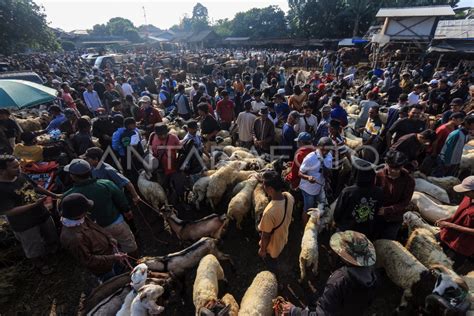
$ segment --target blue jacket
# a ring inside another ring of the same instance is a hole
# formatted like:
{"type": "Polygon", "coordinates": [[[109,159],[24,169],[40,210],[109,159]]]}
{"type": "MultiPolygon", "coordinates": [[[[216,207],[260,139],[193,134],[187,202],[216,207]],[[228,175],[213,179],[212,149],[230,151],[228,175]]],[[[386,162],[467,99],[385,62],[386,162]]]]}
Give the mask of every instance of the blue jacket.
{"type": "Polygon", "coordinates": [[[121,137],[126,128],[122,127],[123,128],[119,128],[113,133],[112,138],[112,146],[113,150],[123,157],[126,153],[126,150],[121,141],[121,137]]]}
{"type": "Polygon", "coordinates": [[[339,105],[336,105],[331,111],[331,119],[339,120],[341,124],[343,127],[347,126],[348,122],[347,116],[347,112],[339,105]]]}

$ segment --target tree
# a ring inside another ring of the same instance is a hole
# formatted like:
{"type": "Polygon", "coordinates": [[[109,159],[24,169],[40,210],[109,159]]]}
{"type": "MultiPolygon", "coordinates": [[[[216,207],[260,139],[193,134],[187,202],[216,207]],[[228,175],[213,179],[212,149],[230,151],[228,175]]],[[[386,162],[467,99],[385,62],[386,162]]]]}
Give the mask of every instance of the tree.
{"type": "Polygon", "coordinates": [[[119,17],[115,17],[115,18],[110,19],[107,24],[107,27],[111,35],[122,36],[124,36],[126,31],[130,29],[136,30],[135,26],[133,24],[130,20],[123,18],[119,17]]]}
{"type": "Polygon", "coordinates": [[[5,54],[9,54],[23,51],[27,49],[40,50],[58,50],[60,47],[56,37],[47,24],[43,8],[37,5],[31,0],[0,0],[0,53],[5,54]]]}
{"type": "Polygon", "coordinates": [[[270,6],[261,9],[257,8],[254,8],[248,11],[237,13],[232,21],[232,35],[235,36],[251,37],[259,39],[260,38],[283,37],[288,35],[287,23],[284,12],[277,6],[270,6]]]}
{"type": "Polygon", "coordinates": [[[161,32],[161,29],[151,24],[147,24],[149,25],[140,25],[137,30],[141,32],[156,33],[161,32]]]}
{"type": "Polygon", "coordinates": [[[72,51],[76,49],[76,47],[74,43],[70,41],[62,41],[61,44],[62,49],[66,51],[72,51]]]}
{"type": "Polygon", "coordinates": [[[97,24],[95,25],[94,25],[92,30],[90,33],[90,34],[99,36],[103,36],[110,35],[110,34],[109,30],[105,24],[97,24]]]}
{"type": "Polygon", "coordinates": [[[233,32],[233,22],[230,20],[226,18],[227,19],[221,19],[217,20],[213,27],[214,30],[219,36],[226,37],[232,36],[233,32]]]}
{"type": "Polygon", "coordinates": [[[128,40],[133,43],[137,43],[141,41],[141,38],[136,29],[132,29],[130,28],[126,30],[125,29],[123,36],[128,40]]]}
{"type": "Polygon", "coordinates": [[[194,32],[198,32],[204,30],[209,29],[209,21],[208,12],[207,8],[200,3],[198,3],[193,7],[193,12],[190,23],[191,23],[191,28],[194,32]]]}

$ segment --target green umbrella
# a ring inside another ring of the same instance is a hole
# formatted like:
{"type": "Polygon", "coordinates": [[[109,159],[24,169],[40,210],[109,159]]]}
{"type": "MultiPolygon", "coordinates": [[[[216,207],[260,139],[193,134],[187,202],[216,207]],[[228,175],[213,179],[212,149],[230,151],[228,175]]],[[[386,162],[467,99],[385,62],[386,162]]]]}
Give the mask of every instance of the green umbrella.
{"type": "Polygon", "coordinates": [[[10,108],[21,109],[47,103],[55,100],[57,92],[56,90],[33,82],[22,80],[0,80],[0,108],[10,108]]]}

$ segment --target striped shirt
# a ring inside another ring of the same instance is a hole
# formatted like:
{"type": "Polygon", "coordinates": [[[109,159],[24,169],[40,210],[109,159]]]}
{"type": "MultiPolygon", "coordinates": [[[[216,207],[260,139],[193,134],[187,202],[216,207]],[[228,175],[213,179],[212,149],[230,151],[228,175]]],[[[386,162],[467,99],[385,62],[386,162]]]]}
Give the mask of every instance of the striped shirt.
{"type": "Polygon", "coordinates": [[[333,169],[340,169],[342,166],[347,153],[348,153],[348,148],[345,144],[345,138],[340,135],[335,138],[331,138],[333,141],[335,147],[333,151],[333,169]]]}

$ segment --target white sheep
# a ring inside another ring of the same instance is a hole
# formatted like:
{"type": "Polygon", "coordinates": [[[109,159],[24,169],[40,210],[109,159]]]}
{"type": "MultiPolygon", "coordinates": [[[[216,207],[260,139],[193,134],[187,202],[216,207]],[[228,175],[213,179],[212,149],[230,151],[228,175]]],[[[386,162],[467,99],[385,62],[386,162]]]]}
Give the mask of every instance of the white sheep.
{"type": "Polygon", "coordinates": [[[159,209],[163,205],[167,204],[167,197],[165,192],[163,188],[159,183],[149,180],[146,171],[142,170],[140,173],[137,183],[138,188],[140,192],[143,196],[154,208],[159,209]]]}
{"type": "Polygon", "coordinates": [[[273,307],[272,300],[276,297],[278,288],[277,281],[275,275],[268,271],[263,271],[257,274],[249,288],[246,291],[241,301],[239,313],[240,316],[273,316],[273,307]]]}
{"type": "Polygon", "coordinates": [[[229,146],[224,146],[223,150],[225,154],[230,157],[235,151],[244,151],[249,152],[249,150],[243,147],[239,147],[228,145],[229,146]]]}
{"type": "Polygon", "coordinates": [[[255,158],[255,156],[251,153],[247,151],[239,150],[237,150],[233,152],[229,159],[230,160],[242,160],[245,158],[255,158]]]}
{"type": "Polygon", "coordinates": [[[352,134],[349,130],[350,129],[346,129],[345,132],[345,143],[348,147],[352,149],[356,149],[362,145],[362,138],[356,136],[352,134]]]}
{"type": "Polygon", "coordinates": [[[430,223],[434,224],[437,220],[448,217],[452,216],[455,212],[458,206],[452,206],[439,204],[425,194],[420,192],[414,191],[411,201],[418,209],[419,212],[424,219],[430,223]]]}
{"type": "Polygon", "coordinates": [[[252,203],[252,194],[254,189],[258,182],[258,179],[252,178],[245,181],[245,185],[229,202],[227,214],[230,219],[236,220],[236,224],[237,228],[241,229],[241,223],[244,217],[250,210],[252,203]]]}
{"type": "Polygon", "coordinates": [[[130,315],[131,307],[133,300],[137,294],[138,290],[145,285],[147,279],[148,273],[148,267],[143,263],[138,265],[132,270],[131,275],[131,280],[130,285],[133,289],[133,291],[130,291],[125,298],[120,310],[117,312],[116,316],[126,316],[130,315]]]}
{"type": "Polygon", "coordinates": [[[429,224],[423,219],[419,213],[408,211],[403,216],[403,221],[407,226],[409,235],[417,228],[423,228],[428,230],[434,235],[436,235],[440,231],[439,227],[433,226],[429,224]]]}
{"type": "Polygon", "coordinates": [[[257,232],[258,230],[258,225],[260,222],[260,220],[266,207],[269,203],[269,199],[265,192],[261,183],[258,183],[253,192],[252,199],[252,205],[254,209],[254,213],[255,225],[257,232]]]}
{"type": "Polygon", "coordinates": [[[404,290],[404,292],[401,305],[406,305],[406,300],[412,296],[412,287],[417,283],[421,281],[423,275],[427,273],[428,269],[421,263],[417,260],[415,256],[411,253],[397,241],[379,239],[374,242],[375,249],[376,251],[377,265],[383,267],[387,275],[391,281],[404,290]]]}
{"type": "MultiPolygon", "coordinates": [[[[228,186],[229,186],[234,182],[236,174],[234,164],[229,164],[211,175],[210,180],[208,186],[206,195],[211,205],[211,207],[215,209],[221,200],[228,186]]],[[[232,163],[240,163],[236,161],[232,163]]]]}
{"type": "Polygon", "coordinates": [[[156,304],[157,299],[164,293],[164,289],[162,286],[154,284],[147,284],[140,288],[138,292],[131,305],[131,316],[146,316],[150,314],[154,315],[162,313],[164,311],[164,307],[156,304]]]}
{"type": "Polygon", "coordinates": [[[469,172],[469,174],[474,174],[474,152],[469,152],[471,153],[463,154],[462,156],[459,168],[460,173],[467,172],[469,172]]]}
{"type": "Polygon", "coordinates": [[[207,189],[210,181],[210,177],[209,176],[205,176],[200,178],[194,183],[193,188],[194,201],[197,209],[200,209],[200,203],[204,201],[206,197],[207,189]]]}
{"type": "Polygon", "coordinates": [[[450,202],[448,194],[445,190],[438,186],[424,179],[419,178],[415,178],[415,191],[422,192],[427,194],[443,203],[449,204],[450,202]]]}
{"type": "Polygon", "coordinates": [[[299,257],[300,275],[300,281],[305,280],[306,276],[306,269],[310,267],[314,275],[317,275],[318,269],[318,261],[319,257],[318,248],[319,217],[319,209],[312,209],[308,213],[309,219],[305,227],[301,243],[301,249],[299,257]]]}
{"type": "Polygon", "coordinates": [[[239,306],[237,302],[233,296],[231,294],[227,293],[222,297],[221,301],[227,306],[227,305],[230,306],[230,309],[228,313],[228,316],[238,316],[239,310],[239,306]]]}
{"type": "Polygon", "coordinates": [[[442,248],[436,240],[435,236],[428,230],[424,228],[416,228],[410,235],[406,244],[406,249],[412,253],[425,267],[430,268],[434,265],[439,264],[443,265],[451,269],[453,265],[453,261],[445,254],[442,248]]]}
{"type": "Polygon", "coordinates": [[[430,182],[445,190],[446,192],[450,192],[454,186],[459,184],[462,182],[456,177],[451,176],[445,177],[436,177],[428,176],[427,179],[430,182]]]}
{"type": "Polygon", "coordinates": [[[201,308],[210,302],[216,302],[218,298],[218,281],[224,279],[224,272],[221,266],[215,256],[210,254],[202,258],[197,269],[196,276],[193,287],[193,302],[195,307],[196,315],[199,315],[201,308]]]}

